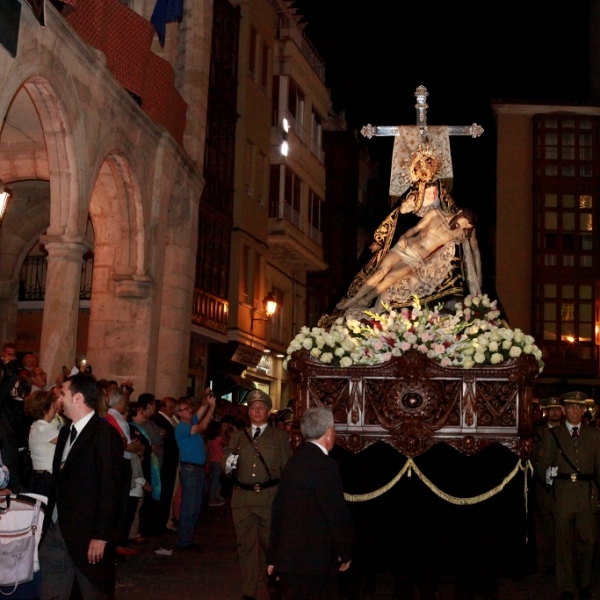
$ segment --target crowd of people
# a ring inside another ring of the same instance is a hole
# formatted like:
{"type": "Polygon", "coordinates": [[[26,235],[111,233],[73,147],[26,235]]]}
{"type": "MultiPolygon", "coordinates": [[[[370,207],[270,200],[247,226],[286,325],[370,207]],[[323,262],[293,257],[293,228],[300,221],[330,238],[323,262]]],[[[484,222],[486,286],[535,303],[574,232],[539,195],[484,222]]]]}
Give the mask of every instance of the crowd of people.
{"type": "Polygon", "coordinates": [[[225,481],[233,487],[231,504],[237,540],[243,600],[255,600],[262,585],[285,600],[296,598],[327,598],[337,572],[349,568],[350,525],[337,464],[327,456],[335,438],[332,415],[327,409],[317,410],[302,428],[306,440],[313,441],[313,454],[306,457],[313,470],[290,462],[290,483],[287,487],[284,468],[293,454],[290,443],[292,416],[290,408],[272,414],[272,398],[258,389],[248,393],[243,406],[216,398],[208,388],[201,399],[188,396],[158,398],[144,391],[133,400],[134,384],[94,378],[85,363],[49,383],[36,354],[28,354],[19,362],[15,343],[7,342],[2,346],[0,390],[0,454],[9,474],[5,492],[39,494],[47,501],[39,559],[40,568],[33,581],[19,587],[16,598],[69,599],[75,580],[84,600],[115,597],[115,560],[137,554],[150,537],[172,532],[176,534],[176,552],[199,551],[194,534],[206,489],[210,508],[225,504],[220,485],[225,481]],[[271,510],[276,503],[278,528],[288,526],[300,476],[306,500],[314,496],[316,511],[322,513],[322,537],[329,538],[328,555],[317,565],[300,562],[290,566],[283,561],[287,537],[271,530],[271,510]],[[325,498],[329,503],[324,511],[318,508],[325,498]],[[338,481],[333,490],[325,484],[338,481]]]}

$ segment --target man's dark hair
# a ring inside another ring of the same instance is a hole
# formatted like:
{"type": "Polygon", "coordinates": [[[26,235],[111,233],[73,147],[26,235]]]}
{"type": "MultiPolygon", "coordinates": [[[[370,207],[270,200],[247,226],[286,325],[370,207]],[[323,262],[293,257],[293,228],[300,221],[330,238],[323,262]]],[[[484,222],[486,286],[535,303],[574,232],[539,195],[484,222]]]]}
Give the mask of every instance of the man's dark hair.
{"type": "Polygon", "coordinates": [[[70,381],[70,390],[72,394],[79,393],[83,395],[85,404],[90,408],[94,409],[101,393],[98,383],[94,376],[84,373],[80,373],[67,377],[65,381],[70,381]]]}
{"type": "Polygon", "coordinates": [[[160,406],[159,404],[160,409],[164,409],[169,401],[173,402],[174,405],[175,403],[176,405],[177,401],[175,398],[171,397],[165,397],[160,400],[160,406]]]}
{"type": "Polygon", "coordinates": [[[155,396],[150,393],[141,393],[137,400],[137,405],[145,410],[149,406],[154,404],[155,400],[155,396]]]}
{"type": "Polygon", "coordinates": [[[477,220],[477,216],[474,210],[467,208],[463,208],[452,217],[449,223],[450,228],[454,229],[458,220],[463,217],[469,221],[471,227],[475,227],[477,220]]]}
{"type": "Polygon", "coordinates": [[[5,342],[2,347],[2,351],[4,352],[9,349],[17,350],[16,345],[14,342],[5,342]]]}

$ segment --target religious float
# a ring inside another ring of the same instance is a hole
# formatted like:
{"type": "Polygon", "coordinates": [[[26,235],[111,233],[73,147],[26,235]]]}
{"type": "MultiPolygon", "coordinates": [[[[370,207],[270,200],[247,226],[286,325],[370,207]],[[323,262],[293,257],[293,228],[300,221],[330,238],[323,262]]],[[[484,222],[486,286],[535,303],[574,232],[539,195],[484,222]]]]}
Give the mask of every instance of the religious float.
{"type": "MultiPolygon", "coordinates": [[[[396,597],[411,598],[418,587],[421,599],[434,598],[439,582],[454,583],[457,596],[495,598],[500,576],[522,574],[531,566],[534,549],[530,504],[532,436],[531,400],[534,380],[544,365],[532,337],[517,329],[512,330],[501,317],[496,301],[481,293],[480,261],[474,233],[474,219],[455,205],[447,190],[452,176],[448,135],[482,135],[480,126],[434,128],[426,126],[427,90],[421,86],[416,90],[417,127],[365,127],[364,135],[395,135],[390,194],[399,196],[397,206],[374,234],[373,257],[352,282],[347,295],[331,315],[324,315],[316,328],[303,327],[288,348],[286,366],[294,386],[294,412],[296,423],[307,408],[325,406],[334,413],[337,442],[332,454],[341,467],[346,498],[353,510],[355,526],[355,579],[348,586],[348,596],[358,598],[358,590],[373,587],[377,574],[392,573],[396,597]],[[469,218],[461,224],[457,218],[464,213],[469,218]]],[[[293,442],[302,443],[296,427],[293,442]]]]}

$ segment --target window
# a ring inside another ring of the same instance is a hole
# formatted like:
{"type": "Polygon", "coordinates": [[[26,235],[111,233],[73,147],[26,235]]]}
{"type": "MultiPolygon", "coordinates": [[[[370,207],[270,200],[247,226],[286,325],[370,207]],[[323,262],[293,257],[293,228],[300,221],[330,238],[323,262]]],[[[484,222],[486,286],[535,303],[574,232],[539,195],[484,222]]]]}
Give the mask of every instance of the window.
{"type": "Polygon", "coordinates": [[[257,47],[257,41],[258,35],[256,30],[251,26],[250,32],[249,55],[249,71],[252,79],[255,79],[256,75],[257,47]]]}
{"type": "Polygon", "coordinates": [[[298,125],[302,127],[304,124],[304,119],[305,99],[304,95],[292,78],[289,78],[288,97],[288,111],[290,115],[294,117],[298,125]]]}
{"type": "Polygon", "coordinates": [[[309,236],[313,241],[319,245],[322,245],[321,220],[322,203],[323,203],[322,199],[311,189],[309,189],[309,209],[308,213],[309,229],[309,236]]]}
{"type": "Polygon", "coordinates": [[[597,180],[597,119],[578,115],[539,115],[534,118],[534,312],[534,333],[549,367],[549,373],[571,375],[597,372],[596,345],[596,287],[600,273],[595,229],[598,216],[598,199],[600,195],[597,180]],[[580,361],[591,361],[587,365],[580,361]]]}
{"type": "Polygon", "coordinates": [[[277,309],[270,321],[270,339],[273,341],[285,344],[287,339],[284,333],[285,292],[273,286],[272,292],[277,302],[277,309]]]}
{"type": "Polygon", "coordinates": [[[265,43],[262,48],[261,76],[261,86],[266,89],[268,82],[269,59],[269,55],[270,51],[269,46],[265,43]]]}
{"type": "Polygon", "coordinates": [[[302,229],[301,218],[301,212],[303,181],[290,169],[285,165],[271,165],[270,190],[269,217],[274,218],[284,218],[294,224],[298,229],[302,229]]]}

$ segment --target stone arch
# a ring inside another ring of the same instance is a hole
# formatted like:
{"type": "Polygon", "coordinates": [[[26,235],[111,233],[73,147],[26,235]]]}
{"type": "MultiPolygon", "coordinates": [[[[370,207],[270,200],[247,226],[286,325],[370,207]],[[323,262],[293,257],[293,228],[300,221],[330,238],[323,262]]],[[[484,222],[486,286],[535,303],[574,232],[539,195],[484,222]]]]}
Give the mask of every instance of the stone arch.
{"type": "Polygon", "coordinates": [[[80,185],[77,175],[78,169],[77,153],[75,151],[75,141],[64,104],[50,83],[42,76],[31,76],[23,84],[37,111],[43,130],[48,163],[48,178],[50,182],[50,221],[48,235],[65,235],[72,238],[79,234],[77,214],[80,185]]]}
{"type": "Polygon", "coordinates": [[[114,150],[105,155],[94,184],[89,205],[95,238],[93,275],[88,338],[88,360],[100,376],[119,380],[132,379],[138,389],[147,385],[149,352],[151,346],[152,316],[151,282],[146,273],[145,260],[145,248],[147,235],[141,190],[130,160],[121,152],[114,150]]]}
{"type": "MultiPolygon", "coordinates": [[[[90,198],[89,210],[94,226],[96,237],[111,243],[116,254],[115,258],[114,273],[120,278],[142,279],[147,276],[146,259],[146,221],[140,186],[131,166],[131,162],[121,151],[113,150],[105,156],[99,169],[90,198]]],[[[85,215],[80,215],[80,219],[87,215],[87,210],[85,215]]]]}

